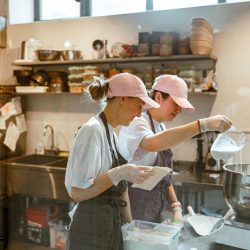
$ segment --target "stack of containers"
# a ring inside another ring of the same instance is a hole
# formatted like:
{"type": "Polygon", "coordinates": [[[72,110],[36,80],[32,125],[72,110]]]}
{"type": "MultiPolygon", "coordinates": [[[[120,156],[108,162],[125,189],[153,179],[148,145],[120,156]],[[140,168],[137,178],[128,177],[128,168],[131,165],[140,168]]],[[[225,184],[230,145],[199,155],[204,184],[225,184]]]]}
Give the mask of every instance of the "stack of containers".
{"type": "Polygon", "coordinates": [[[99,71],[98,67],[94,66],[85,66],[84,68],[83,66],[84,72],[82,75],[83,77],[82,85],[83,83],[83,88],[87,88],[94,80],[94,76],[98,76],[100,75],[100,71],[99,71]]]}
{"type": "Polygon", "coordinates": [[[214,35],[213,34],[213,29],[212,27],[206,19],[202,18],[193,18],[191,24],[190,44],[191,49],[193,54],[202,55],[211,55],[213,48],[214,35]]]}
{"type": "Polygon", "coordinates": [[[80,66],[73,66],[68,68],[69,71],[68,80],[69,91],[72,93],[82,93],[83,91],[83,84],[82,86],[83,78],[84,68],[80,66]]]}

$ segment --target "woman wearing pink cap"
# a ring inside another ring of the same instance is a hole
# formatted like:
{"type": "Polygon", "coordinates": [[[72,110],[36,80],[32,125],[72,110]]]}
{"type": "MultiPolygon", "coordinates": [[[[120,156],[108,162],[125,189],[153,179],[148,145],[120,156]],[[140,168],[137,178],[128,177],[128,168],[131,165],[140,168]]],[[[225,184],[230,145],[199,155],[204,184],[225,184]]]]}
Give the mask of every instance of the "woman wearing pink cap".
{"type": "MultiPolygon", "coordinates": [[[[152,99],[159,103],[160,107],[150,109],[140,117],[133,120],[128,127],[122,127],[119,136],[119,145],[120,151],[124,158],[130,163],[141,165],[153,166],[172,167],[172,152],[170,148],[200,133],[208,131],[224,131],[230,128],[232,122],[224,116],[219,115],[209,118],[201,119],[179,127],[168,129],[167,130],[163,122],[171,122],[184,108],[189,112],[193,112],[194,108],[187,98],[188,91],[185,81],[174,75],[163,75],[156,78],[152,90],[152,99]]],[[[132,215],[133,219],[155,222],[159,222],[162,220],[161,215],[167,201],[171,205],[173,213],[173,223],[182,224],[182,212],[181,205],[176,196],[172,183],[171,177],[169,174],[159,182],[153,190],[149,191],[141,189],[129,187],[129,195],[132,215]]]]}
{"type": "Polygon", "coordinates": [[[117,137],[113,129],[119,125],[128,126],[133,119],[140,116],[143,107],[154,108],[160,107],[157,103],[148,97],[146,89],[142,81],[137,77],[128,73],[122,73],[116,75],[105,81],[99,79],[89,87],[90,94],[95,101],[107,96],[107,103],[103,111],[98,115],[92,118],[79,129],[70,152],[66,171],[65,184],[70,197],[78,203],[70,213],[71,221],[68,240],[68,249],[75,250],[81,249],[88,250],[108,250],[112,249],[117,250],[123,249],[123,244],[120,226],[125,221],[131,221],[131,215],[127,189],[127,181],[134,183],[141,183],[149,177],[153,175],[151,167],[128,165],[126,161],[122,158],[117,149],[117,137]]]}

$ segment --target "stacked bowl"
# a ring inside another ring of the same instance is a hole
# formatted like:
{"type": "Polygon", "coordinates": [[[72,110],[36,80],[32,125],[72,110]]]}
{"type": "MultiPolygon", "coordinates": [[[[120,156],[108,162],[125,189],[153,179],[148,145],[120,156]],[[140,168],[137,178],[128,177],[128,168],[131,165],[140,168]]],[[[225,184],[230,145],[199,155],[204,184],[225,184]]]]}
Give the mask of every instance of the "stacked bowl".
{"type": "Polygon", "coordinates": [[[190,43],[190,47],[192,51],[193,54],[204,55],[211,55],[213,48],[213,42],[214,38],[213,33],[213,29],[212,27],[206,19],[202,18],[192,18],[191,26],[190,43]]]}

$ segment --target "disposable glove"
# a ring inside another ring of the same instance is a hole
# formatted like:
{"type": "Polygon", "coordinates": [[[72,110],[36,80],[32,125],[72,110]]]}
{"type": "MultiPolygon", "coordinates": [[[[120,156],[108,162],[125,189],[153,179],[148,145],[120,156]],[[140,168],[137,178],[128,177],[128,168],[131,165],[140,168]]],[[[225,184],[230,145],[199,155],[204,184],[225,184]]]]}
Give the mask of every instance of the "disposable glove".
{"type": "Polygon", "coordinates": [[[182,210],[181,207],[176,207],[174,208],[173,209],[173,217],[172,224],[175,225],[179,226],[181,229],[183,226],[182,210]]]}
{"type": "Polygon", "coordinates": [[[155,175],[154,174],[153,167],[143,166],[139,166],[131,164],[127,164],[113,168],[108,171],[108,175],[113,184],[116,185],[122,180],[125,180],[130,182],[139,184],[143,182],[151,176],[155,175]]]}
{"type": "Polygon", "coordinates": [[[227,130],[231,127],[232,123],[226,116],[221,115],[217,115],[209,118],[199,119],[200,127],[201,132],[214,131],[216,131],[223,132],[227,130]]]}

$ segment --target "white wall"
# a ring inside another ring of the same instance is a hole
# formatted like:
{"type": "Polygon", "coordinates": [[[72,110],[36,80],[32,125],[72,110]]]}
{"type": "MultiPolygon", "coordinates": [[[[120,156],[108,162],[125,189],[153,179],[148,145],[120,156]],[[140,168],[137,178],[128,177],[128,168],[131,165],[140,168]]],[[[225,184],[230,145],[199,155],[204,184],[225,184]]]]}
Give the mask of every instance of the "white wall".
{"type": "MultiPolygon", "coordinates": [[[[4,56],[0,52],[0,66],[2,60],[8,60],[8,64],[17,57],[21,42],[32,37],[41,40],[44,45],[59,49],[63,47],[64,41],[69,40],[76,44],[77,49],[82,49],[86,58],[91,58],[91,44],[94,39],[107,39],[109,47],[116,42],[137,43],[138,37],[138,32],[147,31],[176,31],[183,35],[189,33],[191,18],[199,16],[207,18],[213,27],[220,32],[215,35],[214,53],[218,58],[217,67],[217,77],[219,84],[219,91],[215,100],[210,97],[193,96],[189,98],[197,108],[196,113],[191,115],[183,112],[171,126],[185,123],[195,119],[219,113],[227,115],[237,127],[248,130],[250,121],[249,97],[250,89],[250,52],[249,48],[250,40],[250,3],[245,3],[183,9],[106,17],[84,18],[72,20],[57,21],[8,26],[8,39],[9,49],[4,51],[4,56]],[[12,55],[6,57],[7,52],[12,55]]],[[[33,152],[36,144],[41,138],[42,127],[48,123],[54,126],[57,136],[60,148],[68,150],[72,141],[74,130],[92,114],[79,103],[79,97],[35,97],[29,98],[27,105],[28,141],[28,152],[33,152]]],[[[175,148],[175,159],[188,160],[194,160],[196,147],[193,139],[175,148]]],[[[10,78],[8,73],[2,81],[10,78]]]]}

